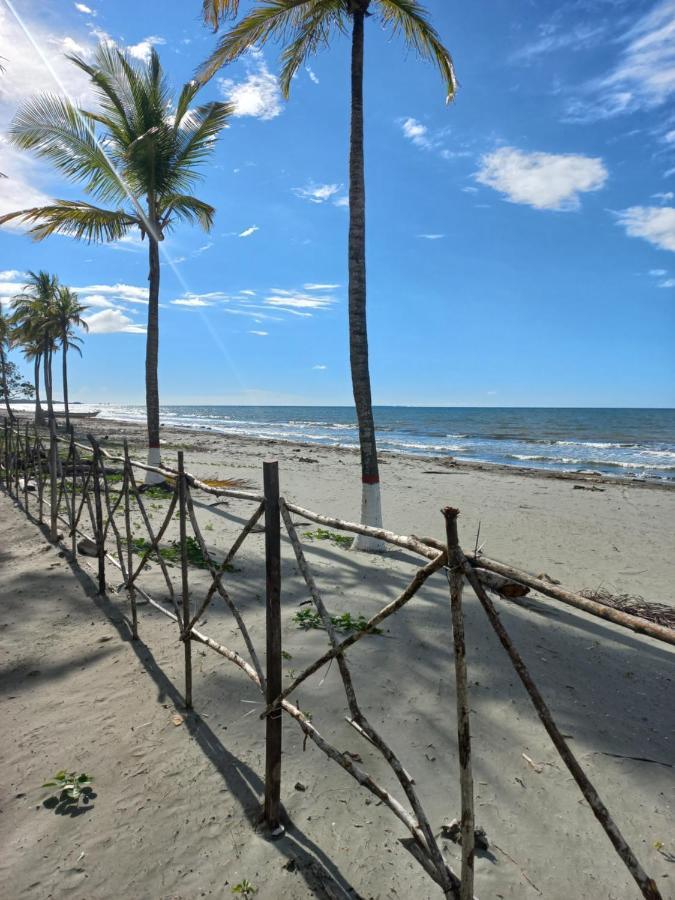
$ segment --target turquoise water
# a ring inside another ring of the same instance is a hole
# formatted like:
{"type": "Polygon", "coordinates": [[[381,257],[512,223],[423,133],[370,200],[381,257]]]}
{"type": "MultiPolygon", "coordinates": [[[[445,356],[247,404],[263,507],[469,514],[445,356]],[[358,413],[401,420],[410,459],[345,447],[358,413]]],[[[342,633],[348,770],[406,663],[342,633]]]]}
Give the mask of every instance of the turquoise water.
{"type": "MultiPolygon", "coordinates": [[[[607,475],[675,481],[675,409],[576,409],[375,407],[375,415],[379,450],[427,455],[451,456],[457,459],[495,463],[516,467],[566,471],[599,472],[607,475]]],[[[164,406],[161,411],[164,424],[222,433],[327,445],[353,447],[357,445],[355,409],[347,407],[287,406],[164,406]]],[[[111,405],[102,407],[101,417],[143,421],[145,412],[142,407],[111,405]]]]}

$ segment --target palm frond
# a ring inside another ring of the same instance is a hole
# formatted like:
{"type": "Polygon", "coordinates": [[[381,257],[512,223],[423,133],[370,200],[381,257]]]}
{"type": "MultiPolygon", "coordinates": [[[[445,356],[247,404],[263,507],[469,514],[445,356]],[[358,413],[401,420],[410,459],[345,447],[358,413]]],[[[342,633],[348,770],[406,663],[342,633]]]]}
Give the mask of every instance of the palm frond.
{"type": "Polygon", "coordinates": [[[239,0],[203,0],[203,8],[202,12],[205,23],[213,26],[216,31],[220,23],[224,18],[234,17],[238,14],[239,0]]]}
{"type": "MultiPolygon", "coordinates": [[[[236,59],[255,45],[263,45],[268,39],[281,38],[287,32],[291,32],[302,24],[307,12],[307,8],[315,4],[317,0],[261,0],[255,7],[221,39],[213,53],[202,65],[198,71],[197,78],[202,82],[208,81],[219,68],[236,59]]],[[[333,0],[337,5],[341,0],[333,0]]]]}
{"type": "Polygon", "coordinates": [[[176,107],[174,118],[174,127],[178,128],[181,124],[184,117],[190,108],[190,104],[202,86],[197,80],[192,80],[183,86],[176,107]]]}
{"type": "Polygon", "coordinates": [[[10,133],[12,143],[21,149],[33,150],[37,155],[48,159],[72,181],[84,183],[86,191],[105,200],[120,201],[126,195],[114,167],[96,139],[92,127],[78,108],[62,97],[46,94],[31,99],[22,105],[13,122],[10,133]]]}
{"type": "Polygon", "coordinates": [[[282,68],[279,79],[282,92],[285,98],[288,99],[291,83],[296,72],[319,47],[328,45],[332,27],[344,32],[346,28],[343,11],[334,0],[314,0],[310,8],[307,8],[304,19],[297,25],[294,39],[285,47],[281,56],[282,68]]]}
{"type": "Polygon", "coordinates": [[[450,53],[441,42],[440,37],[428,18],[426,11],[417,0],[377,0],[382,20],[385,25],[391,27],[394,33],[401,33],[407,44],[415,50],[420,57],[435,64],[438,68],[446,85],[447,92],[446,97],[447,102],[453,101],[457,88],[457,83],[454,66],[450,53]]]}
{"type": "Polygon", "coordinates": [[[235,107],[229,102],[211,102],[189,112],[184,116],[181,128],[177,130],[177,144],[173,167],[174,173],[179,180],[182,189],[194,180],[195,167],[207,157],[213,148],[213,144],[233,113],[235,107]]]}
{"type": "Polygon", "coordinates": [[[53,204],[11,213],[0,217],[0,225],[13,220],[19,220],[28,224],[34,223],[28,231],[35,240],[41,240],[55,233],[69,236],[89,242],[100,242],[117,240],[125,235],[133,225],[141,226],[138,219],[122,210],[105,210],[80,201],[57,200],[53,204]]]}
{"type": "Polygon", "coordinates": [[[163,230],[171,225],[174,218],[181,219],[194,224],[199,224],[206,232],[212,228],[215,212],[215,208],[193,196],[176,194],[164,196],[161,204],[162,226],[163,230]]]}

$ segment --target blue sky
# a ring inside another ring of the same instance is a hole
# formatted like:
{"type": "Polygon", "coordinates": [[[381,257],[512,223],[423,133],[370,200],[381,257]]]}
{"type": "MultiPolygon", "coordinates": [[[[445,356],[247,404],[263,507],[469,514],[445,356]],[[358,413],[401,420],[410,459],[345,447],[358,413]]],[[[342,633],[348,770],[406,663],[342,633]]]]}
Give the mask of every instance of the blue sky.
{"type": "MultiPolygon", "coordinates": [[[[440,77],[370,19],[366,31],[366,135],[369,307],[372,382],[375,403],[432,405],[675,406],[675,0],[528,0],[494,0],[465,4],[428,0],[427,7],[456,64],[460,86],[455,103],[446,106],[440,77]]],[[[348,364],[346,285],[348,90],[349,41],[339,38],[296,78],[288,104],[280,96],[276,79],[278,47],[269,44],[220,73],[203,91],[204,100],[227,96],[237,108],[195,193],[218,207],[212,234],[181,226],[165,241],[161,291],[160,396],[164,403],[281,403],[351,404],[348,364]]],[[[214,46],[215,36],[199,22],[200,4],[89,0],[85,3],[13,0],[14,9],[40,52],[32,46],[6,0],[0,0],[0,54],[7,61],[0,99],[0,133],[4,134],[21,99],[34,91],[64,89],[88,105],[87,86],[62,54],[70,49],[88,55],[98,40],[113,40],[141,59],[155,43],[172,83],[180,87],[214,46]]],[[[86,245],[58,236],[37,244],[15,228],[0,230],[0,296],[5,302],[20,287],[25,269],[53,270],[91,306],[83,359],[72,361],[72,396],[80,401],[142,401],[147,247],[132,237],[114,246],[86,245]]],[[[49,198],[82,196],[44,164],[13,150],[0,138],[0,212],[33,206],[49,198]]]]}

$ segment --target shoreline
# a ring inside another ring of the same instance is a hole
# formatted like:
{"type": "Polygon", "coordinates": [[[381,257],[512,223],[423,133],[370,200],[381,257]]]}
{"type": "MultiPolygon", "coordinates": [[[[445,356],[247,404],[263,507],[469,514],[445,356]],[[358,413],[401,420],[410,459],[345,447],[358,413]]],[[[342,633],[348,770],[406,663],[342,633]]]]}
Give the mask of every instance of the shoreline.
{"type": "MultiPolygon", "coordinates": [[[[561,471],[534,467],[457,459],[451,456],[419,454],[404,451],[378,450],[378,461],[385,462],[391,459],[408,460],[443,467],[448,471],[438,474],[449,474],[450,470],[516,475],[528,478],[542,478],[566,481],[580,481],[598,485],[637,486],[646,489],[663,489],[667,491],[675,490],[675,480],[629,477],[589,471],[577,472],[570,470],[561,471]]],[[[327,444],[316,442],[305,442],[280,438],[267,438],[251,435],[234,434],[210,428],[197,428],[172,424],[160,426],[163,434],[175,433],[197,437],[214,437],[226,441],[239,442],[253,446],[271,447],[280,445],[286,448],[297,449],[309,452],[319,450],[358,457],[359,448],[336,444],[327,444]]],[[[133,420],[96,417],[90,423],[109,423],[127,428],[145,430],[144,424],[133,420]]],[[[160,445],[170,443],[160,438],[160,445]]]]}

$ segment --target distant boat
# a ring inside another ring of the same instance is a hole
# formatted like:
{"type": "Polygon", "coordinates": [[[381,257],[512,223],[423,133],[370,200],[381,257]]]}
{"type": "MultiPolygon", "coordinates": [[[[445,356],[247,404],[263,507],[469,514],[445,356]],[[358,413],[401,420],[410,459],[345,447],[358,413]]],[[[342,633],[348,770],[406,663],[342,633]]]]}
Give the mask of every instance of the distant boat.
{"type": "MultiPolygon", "coordinates": [[[[99,415],[100,409],[81,403],[71,403],[69,406],[69,417],[72,419],[93,418],[99,415]]],[[[35,409],[35,401],[27,400],[29,401],[18,401],[14,402],[10,401],[10,408],[13,414],[19,416],[34,415],[35,409]]],[[[56,417],[61,418],[65,418],[65,408],[63,402],[54,402],[53,405],[54,412],[56,417]]],[[[44,401],[41,403],[45,416],[47,412],[47,406],[44,401]]]]}

